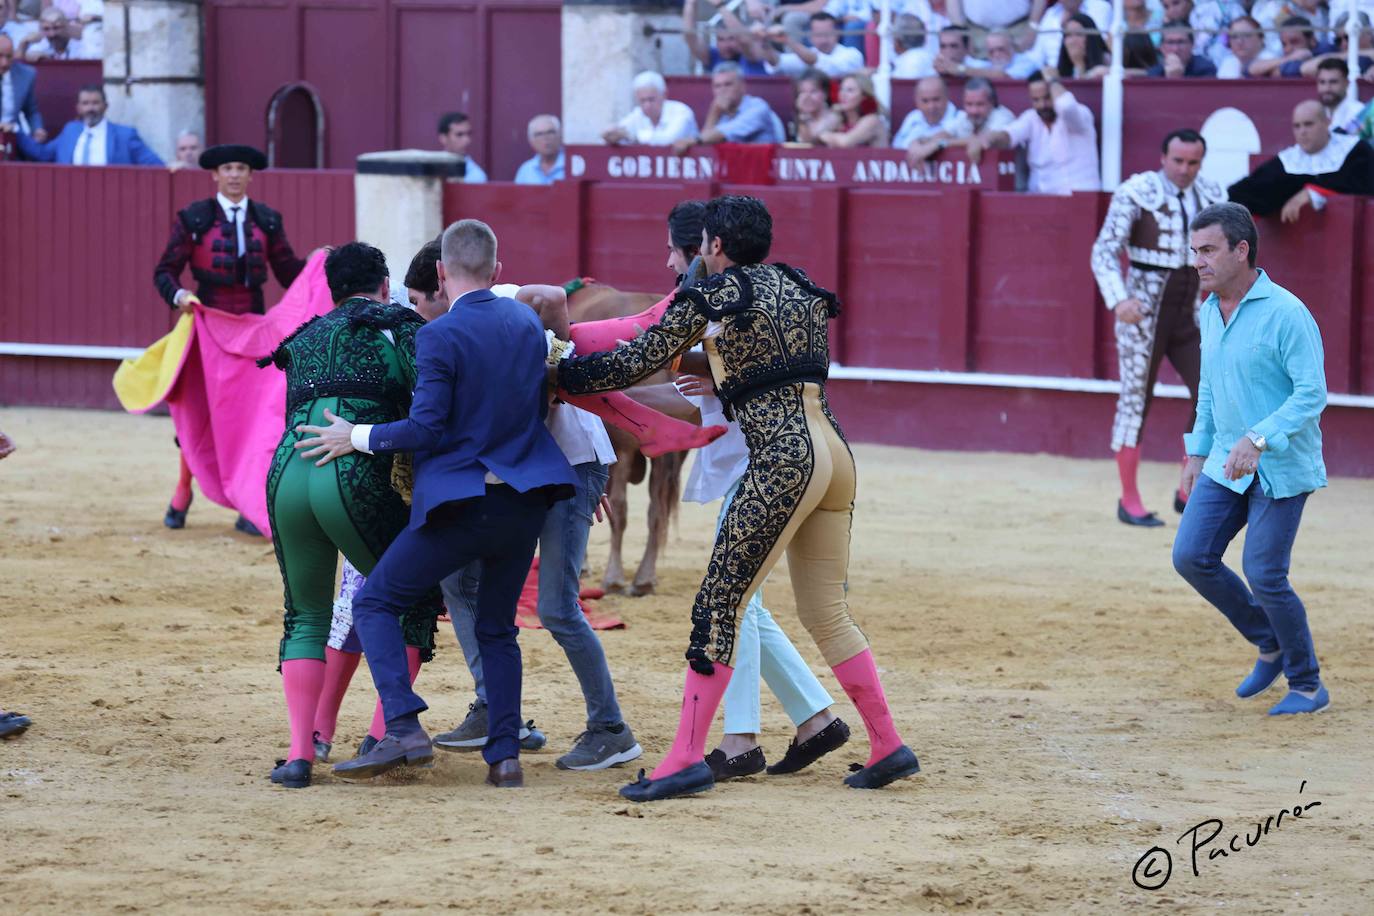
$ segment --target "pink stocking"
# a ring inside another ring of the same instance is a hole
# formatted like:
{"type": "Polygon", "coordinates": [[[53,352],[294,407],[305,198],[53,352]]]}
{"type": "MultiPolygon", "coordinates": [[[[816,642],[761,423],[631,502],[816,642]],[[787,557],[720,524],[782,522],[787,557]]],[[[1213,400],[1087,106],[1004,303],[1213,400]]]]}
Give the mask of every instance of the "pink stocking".
{"type": "MultiPolygon", "coordinates": [[[[374,718],[368,733],[372,737],[379,741],[385,736],[386,730],[385,717],[380,699],[379,698],[374,713],[374,718]]],[[[408,645],[406,649],[410,681],[413,685],[418,676],[422,663],[420,656],[420,649],[408,645]]]]}
{"type": "Polygon", "coordinates": [[[286,699],[291,735],[291,744],[287,760],[314,760],[313,731],[313,722],[324,680],[326,664],[316,659],[291,659],[283,662],[281,668],[283,687],[286,699]]]}
{"type": "Polygon", "coordinates": [[[903,742],[897,733],[870,649],[866,649],[857,655],[832,667],[832,671],[859,712],[867,731],[871,748],[870,757],[866,765],[870,766],[903,746],[903,742]]]}
{"type": "Polygon", "coordinates": [[[190,469],[183,454],[179,453],[180,469],[179,478],[171,502],[171,507],[177,511],[182,512],[187,510],[192,500],[192,492],[191,488],[192,476],[190,469]]]}
{"type": "MultiPolygon", "coordinates": [[[[701,427],[666,415],[634,400],[622,392],[614,392],[577,396],[560,391],[559,396],[564,401],[594,414],[606,422],[636,436],[646,457],[654,458],[667,453],[703,447],[725,433],[724,426],[701,427]]],[[[671,294],[646,311],[633,316],[590,322],[579,322],[571,325],[570,336],[576,346],[576,352],[586,354],[614,349],[618,341],[631,339],[660,320],[673,299],[671,294]]]]}
{"type": "Polygon", "coordinates": [[[1117,451],[1116,458],[1122,491],[1121,501],[1124,508],[1129,514],[1136,516],[1146,515],[1148,511],[1144,506],[1138,488],[1137,477],[1141,458],[1139,445],[1127,447],[1123,446],[1117,451]]]}
{"type": "MultiPolygon", "coordinates": [[[[1177,498],[1186,504],[1188,495],[1184,493],[1181,483],[1177,491],[1177,498]]],[[[1189,456],[1185,455],[1182,460],[1181,465],[1182,468],[1186,468],[1189,461],[1189,456]]]]}
{"type": "Polygon", "coordinates": [[[683,702],[678,729],[671,749],[651,775],[653,779],[663,778],[703,761],[709,732],[716,713],[734,669],[715,661],[713,675],[703,675],[688,667],[686,675],[683,702]]]}
{"type": "Polygon", "coordinates": [[[565,402],[594,414],[607,423],[628,432],[638,439],[642,452],[651,459],[671,452],[688,450],[705,446],[726,432],[726,427],[718,425],[704,427],[671,417],[636,401],[620,390],[587,395],[571,395],[560,390],[559,397],[565,402]]]}
{"type": "Polygon", "coordinates": [[[579,353],[603,352],[614,349],[619,340],[630,340],[662,319],[675,294],[671,294],[647,310],[632,316],[594,321],[572,323],[570,335],[579,353]]]}
{"type": "Polygon", "coordinates": [[[359,653],[345,652],[326,646],[326,659],[323,686],[315,714],[313,730],[323,742],[332,743],[340,707],[349,685],[362,657],[359,653]]]}

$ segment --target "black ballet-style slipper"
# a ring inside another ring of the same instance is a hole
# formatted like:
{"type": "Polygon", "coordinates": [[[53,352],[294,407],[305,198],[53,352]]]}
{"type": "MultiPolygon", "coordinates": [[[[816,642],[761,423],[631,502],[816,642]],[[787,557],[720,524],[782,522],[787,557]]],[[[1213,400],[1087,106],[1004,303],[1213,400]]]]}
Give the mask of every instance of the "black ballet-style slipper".
{"type": "Polygon", "coordinates": [[[23,734],[32,724],[31,720],[23,714],[12,712],[0,713],[0,738],[7,739],[16,738],[23,734]]]}
{"type": "Polygon", "coordinates": [[[1186,500],[1176,492],[1174,496],[1173,506],[1174,510],[1177,514],[1182,515],[1186,508],[1186,500]]]}
{"type": "Polygon", "coordinates": [[[800,744],[793,740],[781,761],[767,767],[767,774],[772,775],[783,775],[797,772],[812,764],[826,754],[839,748],[849,740],[851,730],[842,719],[836,718],[823,729],[800,744]]]}
{"type": "Polygon", "coordinates": [[[751,776],[763,771],[767,765],[762,748],[757,746],[743,754],[728,759],[723,751],[716,749],[706,756],[705,761],[717,782],[730,779],[751,776]]]}
{"type": "Polygon", "coordinates": [[[304,788],[311,785],[312,769],[312,762],[304,759],[288,760],[277,760],[271,775],[271,781],[287,788],[304,788]]]}
{"type": "Polygon", "coordinates": [[[186,508],[179,510],[169,505],[163,520],[164,525],[169,529],[178,530],[185,527],[187,512],[186,508]]]}
{"type": "Polygon", "coordinates": [[[708,764],[704,760],[661,779],[652,779],[646,778],[644,769],[640,769],[636,781],[621,788],[619,794],[628,800],[639,803],[678,797],[699,793],[711,789],[716,782],[708,764]]]}
{"type": "Polygon", "coordinates": [[[1148,512],[1144,515],[1136,516],[1126,510],[1123,504],[1119,500],[1118,507],[1118,520],[1125,525],[1151,528],[1164,526],[1164,522],[1153,512],[1148,512]]]}
{"type": "Polygon", "coordinates": [[[919,772],[919,763],[913,751],[904,745],[870,766],[855,764],[851,765],[852,774],[844,778],[844,783],[852,788],[865,789],[876,789],[887,785],[896,780],[919,772]]]}

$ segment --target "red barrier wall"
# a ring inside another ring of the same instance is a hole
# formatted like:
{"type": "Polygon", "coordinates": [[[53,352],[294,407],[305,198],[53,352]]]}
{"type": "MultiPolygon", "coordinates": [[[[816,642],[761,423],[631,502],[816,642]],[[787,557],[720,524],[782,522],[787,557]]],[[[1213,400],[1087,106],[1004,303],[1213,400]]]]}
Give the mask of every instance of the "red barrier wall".
{"type": "MultiPolygon", "coordinates": [[[[449,184],[444,195],[444,220],[476,215],[492,224],[500,239],[503,276],[513,282],[558,282],[585,274],[624,289],[667,291],[665,215],[677,200],[731,191],[756,194],[768,203],[776,224],[772,258],[797,265],[841,296],[845,308],[834,330],[834,356],[843,366],[1101,379],[1116,375],[1110,323],[1089,270],[1089,250],[1106,207],[1107,195],[1081,193],[1067,198],[1000,192],[778,187],[564,182],[551,187],[449,184]]],[[[20,164],[0,167],[0,249],[8,264],[23,264],[0,289],[0,341],[142,346],[164,333],[172,318],[151,287],[151,275],[176,207],[211,190],[205,175],[132,168],[87,169],[20,164]]],[[[946,448],[1010,447],[1086,455],[1106,454],[1100,414],[1111,410],[1111,393],[1048,392],[1017,388],[927,383],[836,381],[837,396],[854,412],[854,438],[946,448]],[[958,432],[972,424],[978,437],[958,432]]],[[[1374,201],[1344,198],[1288,227],[1266,219],[1261,225],[1260,264],[1310,306],[1323,332],[1331,392],[1374,395],[1374,283],[1359,266],[1374,257],[1374,243],[1366,229],[1374,201]]],[[[344,172],[281,172],[258,175],[251,193],[281,209],[298,252],[353,236],[353,176],[344,172]]],[[[109,406],[111,365],[106,361],[0,357],[0,403],[109,406]]],[[[1328,440],[1333,473],[1374,473],[1374,428],[1367,408],[1331,408],[1331,428],[1354,430],[1352,441],[1328,440]]],[[[1185,417],[1156,423],[1146,452],[1160,458],[1175,450],[1185,417]]],[[[1186,412],[1183,402],[1167,401],[1156,408],[1160,416],[1186,412]]]]}
{"type": "Polygon", "coordinates": [[[473,155],[494,179],[510,179],[519,163],[530,156],[525,127],[533,115],[561,110],[561,5],[555,0],[467,0],[461,3],[438,3],[425,0],[206,0],[206,127],[210,142],[266,143],[266,110],[275,91],[287,84],[303,80],[317,90],[326,117],[326,167],[350,167],[363,152],[410,147],[435,149],[437,117],[450,110],[467,111],[475,123],[473,155]]]}
{"type": "MultiPolygon", "coordinates": [[[[214,193],[208,174],[132,167],[85,168],[29,164],[7,164],[0,168],[0,248],[10,281],[0,285],[0,342],[142,347],[168,332],[173,314],[158,296],[151,280],[178,208],[214,193]]],[[[354,225],[353,176],[350,172],[265,172],[255,175],[249,194],[282,211],[289,239],[301,257],[322,245],[352,238],[354,225]]],[[[114,364],[101,360],[0,357],[0,402],[70,406],[116,406],[109,382],[114,364]]],[[[274,279],[266,291],[269,303],[281,294],[274,279]]]]}

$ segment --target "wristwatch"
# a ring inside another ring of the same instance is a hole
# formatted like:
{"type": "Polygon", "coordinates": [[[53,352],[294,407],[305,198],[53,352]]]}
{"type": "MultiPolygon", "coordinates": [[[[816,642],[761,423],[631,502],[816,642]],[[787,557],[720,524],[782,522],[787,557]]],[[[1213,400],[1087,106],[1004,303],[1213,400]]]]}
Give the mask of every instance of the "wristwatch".
{"type": "Polygon", "coordinates": [[[1263,452],[1267,446],[1267,441],[1265,437],[1252,430],[1245,432],[1245,435],[1258,451],[1263,452]]]}

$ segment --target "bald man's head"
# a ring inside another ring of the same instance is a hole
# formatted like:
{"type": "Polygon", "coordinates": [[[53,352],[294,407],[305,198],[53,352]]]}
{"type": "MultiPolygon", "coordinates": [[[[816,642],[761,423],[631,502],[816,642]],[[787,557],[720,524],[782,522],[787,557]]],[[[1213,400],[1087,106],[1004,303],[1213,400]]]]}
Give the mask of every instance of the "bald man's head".
{"type": "Polygon", "coordinates": [[[1295,141],[1299,147],[1309,154],[1317,153],[1327,145],[1330,139],[1329,120],[1321,103],[1316,100],[1306,100],[1295,106],[1292,121],[1295,141]]]}
{"type": "Polygon", "coordinates": [[[948,95],[946,87],[942,79],[938,77],[928,77],[919,80],[915,87],[915,103],[929,125],[938,124],[945,115],[948,105],[948,95]]]}

